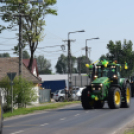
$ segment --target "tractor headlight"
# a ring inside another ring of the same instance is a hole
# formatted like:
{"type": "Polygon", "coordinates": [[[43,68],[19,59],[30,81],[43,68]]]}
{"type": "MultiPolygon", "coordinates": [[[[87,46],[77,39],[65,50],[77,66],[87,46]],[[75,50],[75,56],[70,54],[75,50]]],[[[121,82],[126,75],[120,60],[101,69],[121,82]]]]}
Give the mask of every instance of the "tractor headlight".
{"type": "Polygon", "coordinates": [[[104,84],[100,84],[101,88],[103,85],[104,84]]]}
{"type": "Polygon", "coordinates": [[[94,85],[95,84],[91,84],[92,88],[94,85]]]}
{"type": "Polygon", "coordinates": [[[113,78],[118,78],[117,75],[113,75],[113,78]]]}
{"type": "Polygon", "coordinates": [[[99,86],[98,90],[102,90],[101,89],[99,86]]]}
{"type": "Polygon", "coordinates": [[[92,88],[92,90],[95,90],[95,88],[92,88]]]}

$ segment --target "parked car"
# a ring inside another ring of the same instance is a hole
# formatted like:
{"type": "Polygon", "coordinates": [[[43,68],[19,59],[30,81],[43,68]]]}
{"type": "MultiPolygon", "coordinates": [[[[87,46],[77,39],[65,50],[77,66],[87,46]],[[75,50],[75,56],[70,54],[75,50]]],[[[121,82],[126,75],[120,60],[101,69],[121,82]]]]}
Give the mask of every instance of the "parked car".
{"type": "Polygon", "coordinates": [[[76,97],[77,95],[77,100],[81,100],[81,97],[83,89],[85,89],[85,87],[81,87],[77,90],[76,97]]]}
{"type": "Polygon", "coordinates": [[[62,90],[58,90],[53,94],[53,98],[56,102],[61,101],[59,102],[63,102],[65,98],[65,90],[63,88],[62,90]]]}
{"type": "MultiPolygon", "coordinates": [[[[65,90],[63,89],[59,90],[58,90],[53,94],[53,98],[57,103],[58,101],[63,102],[65,99],[66,95],[68,96],[68,93],[65,95],[65,90]]],[[[72,90],[72,93],[70,95],[71,100],[77,100],[76,97],[77,90],[72,90]]]]}

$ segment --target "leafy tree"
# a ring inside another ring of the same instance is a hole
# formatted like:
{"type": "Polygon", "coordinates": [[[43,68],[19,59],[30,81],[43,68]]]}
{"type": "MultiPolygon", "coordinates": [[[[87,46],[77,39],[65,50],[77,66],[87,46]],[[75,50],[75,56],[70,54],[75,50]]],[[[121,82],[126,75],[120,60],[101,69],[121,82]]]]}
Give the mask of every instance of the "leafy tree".
{"type": "MultiPolygon", "coordinates": [[[[27,52],[29,51],[24,50],[25,47],[23,45],[23,49],[22,47],[23,51],[22,52],[23,56],[23,59],[29,59],[30,57],[29,53],[27,52]]],[[[11,50],[14,50],[14,54],[18,55],[19,57],[19,46],[17,45],[18,46],[13,46],[15,47],[11,50]]]]}
{"type": "Polygon", "coordinates": [[[43,57],[45,56],[39,55],[37,58],[37,64],[39,72],[39,74],[51,74],[51,70],[50,67],[51,69],[51,64],[49,60],[48,62],[48,60],[43,57]]]}
{"type": "Polygon", "coordinates": [[[86,63],[91,64],[91,61],[88,57],[88,63],[87,60],[86,56],[80,56],[82,57],[78,57],[77,60],[77,65],[78,63],[77,67],[77,71],[80,73],[81,72],[82,73],[86,73],[87,67],[86,69],[85,64],[88,64],[86,63]]]}
{"type": "Polygon", "coordinates": [[[0,56],[0,58],[9,57],[10,57],[10,54],[8,53],[1,53],[0,56]]]}
{"type": "Polygon", "coordinates": [[[27,51],[23,51],[23,59],[29,59],[30,57],[29,53],[27,51]]]}
{"type": "Polygon", "coordinates": [[[29,81],[24,78],[20,77],[19,77],[15,79],[14,84],[14,88],[16,95],[15,93],[14,99],[14,103],[17,103],[18,105],[18,107],[20,107],[24,106],[24,103],[26,108],[26,104],[28,104],[37,100],[38,96],[37,98],[37,94],[36,90],[33,89],[34,86],[32,82],[29,81]]]}
{"type": "MultiPolygon", "coordinates": [[[[25,108],[27,103],[28,104],[37,100],[37,94],[35,90],[32,88],[34,87],[33,83],[29,81],[24,78],[20,77],[15,77],[14,81],[12,82],[14,83],[13,88],[13,98],[14,104],[18,104],[18,107],[24,106],[25,103],[25,108]],[[22,104],[23,104],[23,105],[19,105],[22,104]]],[[[5,97],[7,104],[5,108],[8,109],[11,107],[11,88],[10,81],[8,77],[3,78],[0,82],[0,86],[1,90],[5,93],[5,97]]]]}
{"type": "Polygon", "coordinates": [[[126,77],[131,76],[133,71],[134,71],[134,64],[133,60],[134,56],[134,51],[132,49],[133,44],[132,41],[128,41],[128,43],[125,39],[122,45],[121,41],[118,41],[114,43],[113,41],[109,41],[109,45],[108,43],[107,48],[109,51],[109,53],[100,57],[100,59],[104,59],[105,58],[114,56],[112,57],[114,58],[111,58],[112,61],[117,60],[119,64],[123,65],[122,66],[121,73],[122,77],[126,77]],[[125,62],[127,62],[128,68],[128,70],[125,70],[124,68],[125,62]]]}
{"type": "Polygon", "coordinates": [[[20,0],[12,1],[14,0],[10,0],[6,3],[8,7],[9,5],[9,11],[2,16],[2,19],[6,22],[18,22],[19,19],[15,17],[12,19],[13,18],[11,14],[14,12],[14,13],[18,13],[18,9],[20,13],[30,15],[27,17],[28,16],[23,17],[23,31],[22,35],[23,39],[23,43],[24,44],[22,47],[26,45],[26,44],[29,45],[31,53],[30,56],[31,56],[30,59],[29,65],[28,67],[30,71],[31,69],[33,60],[34,52],[35,52],[38,45],[38,42],[42,41],[44,37],[43,34],[43,28],[45,25],[45,21],[43,19],[46,15],[50,14],[54,15],[58,15],[57,14],[56,10],[49,6],[54,6],[52,5],[56,4],[56,0],[44,0],[44,4],[39,8],[37,3],[28,3],[28,0],[20,0]],[[14,5],[19,5],[17,6],[12,6],[14,5]]]}
{"type": "MultiPolygon", "coordinates": [[[[63,54],[61,54],[61,55],[58,59],[57,63],[55,67],[56,68],[56,72],[61,74],[66,73],[68,73],[68,57],[63,54]]],[[[75,73],[75,69],[76,70],[74,66],[75,66],[76,61],[76,57],[72,56],[71,57],[71,72],[74,73],[75,73]]]]}

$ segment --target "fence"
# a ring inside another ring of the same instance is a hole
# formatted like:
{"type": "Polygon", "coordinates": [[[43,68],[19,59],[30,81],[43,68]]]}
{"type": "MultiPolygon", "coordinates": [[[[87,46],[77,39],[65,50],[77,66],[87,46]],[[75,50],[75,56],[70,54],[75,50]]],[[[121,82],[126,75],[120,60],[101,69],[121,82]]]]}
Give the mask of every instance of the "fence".
{"type": "Polygon", "coordinates": [[[48,89],[40,89],[39,92],[39,103],[50,102],[51,97],[50,96],[50,91],[52,90],[48,89]]]}
{"type": "Polygon", "coordinates": [[[75,86],[82,87],[90,84],[90,80],[88,76],[84,76],[78,75],[80,76],[72,76],[72,86],[74,86],[77,87],[75,86]]]}

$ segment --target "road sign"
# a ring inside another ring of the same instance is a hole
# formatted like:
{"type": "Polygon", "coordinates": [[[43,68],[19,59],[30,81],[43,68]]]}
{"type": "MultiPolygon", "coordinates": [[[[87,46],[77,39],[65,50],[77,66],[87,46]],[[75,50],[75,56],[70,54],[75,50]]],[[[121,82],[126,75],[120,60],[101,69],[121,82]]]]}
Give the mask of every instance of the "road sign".
{"type": "Polygon", "coordinates": [[[8,76],[11,81],[13,81],[13,80],[17,73],[15,72],[11,72],[7,73],[8,76]]]}

